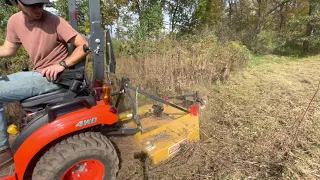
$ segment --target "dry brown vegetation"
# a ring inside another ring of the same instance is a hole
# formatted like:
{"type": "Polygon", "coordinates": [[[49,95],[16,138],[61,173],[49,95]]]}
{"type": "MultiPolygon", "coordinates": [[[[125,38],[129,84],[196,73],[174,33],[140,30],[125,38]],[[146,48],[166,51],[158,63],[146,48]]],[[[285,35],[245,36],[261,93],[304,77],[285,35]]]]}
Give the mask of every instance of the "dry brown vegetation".
{"type": "Polygon", "coordinates": [[[138,152],[130,138],[115,139],[121,151],[122,165],[119,175],[119,179],[250,179],[320,179],[320,135],[319,131],[320,123],[319,104],[320,96],[318,92],[311,103],[311,100],[316,92],[319,81],[319,71],[320,65],[318,57],[299,60],[267,56],[260,58],[254,58],[246,69],[233,74],[225,84],[208,85],[202,88],[201,94],[206,94],[209,101],[208,107],[201,115],[201,141],[189,146],[173,159],[159,166],[152,166],[149,161],[143,162],[134,158],[134,154],[138,152]],[[306,110],[310,102],[310,108],[306,110]],[[305,112],[305,117],[301,119],[305,112]]]}
{"type": "Polygon", "coordinates": [[[165,39],[158,41],[143,42],[129,46],[128,44],[123,48],[119,48],[117,63],[117,77],[125,76],[130,78],[133,84],[148,91],[159,95],[168,94],[174,94],[189,91],[193,91],[195,86],[208,86],[219,81],[225,82],[228,78],[230,71],[234,71],[246,66],[250,58],[250,52],[244,47],[235,42],[224,45],[218,44],[214,39],[209,37],[203,38],[199,36],[191,36],[184,40],[177,40],[165,39]]]}

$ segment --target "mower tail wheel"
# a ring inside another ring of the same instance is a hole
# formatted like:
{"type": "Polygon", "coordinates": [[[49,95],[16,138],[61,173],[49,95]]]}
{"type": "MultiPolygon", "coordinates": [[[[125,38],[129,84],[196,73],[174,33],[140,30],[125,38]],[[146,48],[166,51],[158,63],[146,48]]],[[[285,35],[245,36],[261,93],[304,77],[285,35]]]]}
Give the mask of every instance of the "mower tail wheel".
{"type": "Polygon", "coordinates": [[[116,175],[118,171],[119,167],[118,168],[119,160],[117,154],[112,144],[108,138],[97,132],[86,132],[67,138],[49,149],[49,151],[44,154],[37,163],[32,175],[32,179],[37,180],[69,180],[73,179],[84,180],[111,180],[116,179],[116,175]]]}

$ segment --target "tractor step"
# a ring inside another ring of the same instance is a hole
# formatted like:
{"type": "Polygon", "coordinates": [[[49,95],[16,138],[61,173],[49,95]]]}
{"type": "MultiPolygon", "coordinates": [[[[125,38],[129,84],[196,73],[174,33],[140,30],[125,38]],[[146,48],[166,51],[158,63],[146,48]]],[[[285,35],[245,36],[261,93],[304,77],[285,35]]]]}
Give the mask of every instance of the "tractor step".
{"type": "MultiPolygon", "coordinates": [[[[197,114],[187,113],[171,106],[163,105],[163,111],[159,117],[159,113],[154,112],[155,108],[154,105],[146,105],[138,108],[138,114],[140,118],[141,122],[142,131],[136,134],[135,137],[136,142],[143,151],[148,154],[154,164],[157,164],[166,160],[172,157],[185,145],[195,142],[199,140],[199,118],[197,114]]],[[[136,126],[133,120],[129,120],[132,116],[132,112],[124,112],[119,115],[124,127],[129,128],[135,128],[136,126]]]]}

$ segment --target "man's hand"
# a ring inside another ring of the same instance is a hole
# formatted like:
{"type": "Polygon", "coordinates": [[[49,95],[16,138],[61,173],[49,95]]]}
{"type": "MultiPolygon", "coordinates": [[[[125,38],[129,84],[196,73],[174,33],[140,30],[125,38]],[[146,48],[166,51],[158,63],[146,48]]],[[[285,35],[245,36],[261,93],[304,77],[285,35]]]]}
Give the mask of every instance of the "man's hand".
{"type": "Polygon", "coordinates": [[[66,69],[62,66],[58,64],[54,64],[56,65],[52,65],[42,70],[41,74],[43,75],[41,76],[45,76],[48,80],[52,81],[57,79],[57,75],[61,72],[65,70],[66,69]]]}

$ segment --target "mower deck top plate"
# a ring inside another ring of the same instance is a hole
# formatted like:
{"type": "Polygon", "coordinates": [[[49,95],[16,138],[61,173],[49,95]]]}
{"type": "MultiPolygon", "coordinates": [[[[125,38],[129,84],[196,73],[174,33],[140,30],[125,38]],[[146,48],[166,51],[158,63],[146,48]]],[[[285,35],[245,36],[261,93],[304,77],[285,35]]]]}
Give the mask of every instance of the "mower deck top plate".
{"type": "MultiPolygon", "coordinates": [[[[138,114],[141,119],[142,132],[135,135],[136,142],[139,146],[152,160],[155,165],[170,158],[174,155],[185,145],[199,140],[199,117],[184,112],[170,106],[164,105],[163,110],[161,117],[157,117],[153,112],[152,105],[146,105],[138,108],[138,114]]],[[[123,125],[127,128],[135,128],[136,124],[131,120],[129,120],[129,117],[132,117],[132,112],[125,112],[120,115],[120,119],[125,122],[128,121],[123,125]]]]}

